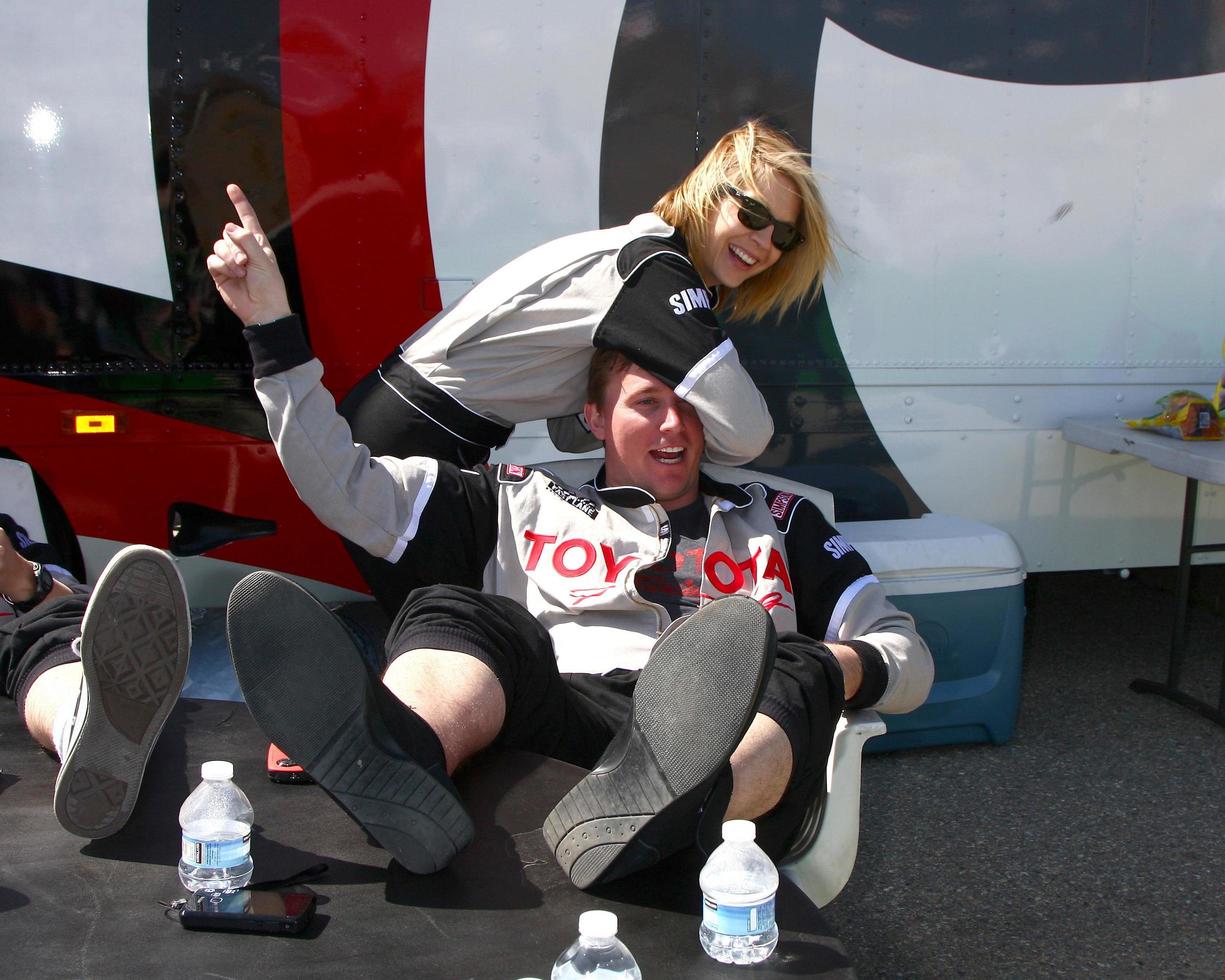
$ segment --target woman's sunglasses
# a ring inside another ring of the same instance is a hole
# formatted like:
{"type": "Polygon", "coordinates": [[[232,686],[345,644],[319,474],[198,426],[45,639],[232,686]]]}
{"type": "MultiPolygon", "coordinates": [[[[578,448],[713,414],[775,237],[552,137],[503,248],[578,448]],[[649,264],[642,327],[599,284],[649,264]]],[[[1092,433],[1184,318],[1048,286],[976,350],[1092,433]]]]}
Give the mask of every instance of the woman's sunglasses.
{"type": "Polygon", "coordinates": [[[771,242],[781,252],[787,252],[805,241],[798,228],[791,224],[776,219],[763,203],[745,194],[730,184],[725,184],[722,189],[738,203],[738,218],[742,225],[751,230],[756,231],[772,225],[771,242]]]}

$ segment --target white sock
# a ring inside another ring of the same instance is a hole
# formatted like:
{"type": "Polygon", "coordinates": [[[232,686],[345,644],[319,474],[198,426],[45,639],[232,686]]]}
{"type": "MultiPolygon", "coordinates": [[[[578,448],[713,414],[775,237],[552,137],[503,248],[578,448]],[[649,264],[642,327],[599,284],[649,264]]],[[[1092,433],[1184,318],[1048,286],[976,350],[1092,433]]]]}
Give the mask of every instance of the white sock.
{"type": "Polygon", "coordinates": [[[51,736],[57,755],[62,762],[71,744],[71,737],[78,718],[84,720],[88,697],[88,692],[83,680],[77,698],[69,698],[58,706],[52,726],[51,736]]]}

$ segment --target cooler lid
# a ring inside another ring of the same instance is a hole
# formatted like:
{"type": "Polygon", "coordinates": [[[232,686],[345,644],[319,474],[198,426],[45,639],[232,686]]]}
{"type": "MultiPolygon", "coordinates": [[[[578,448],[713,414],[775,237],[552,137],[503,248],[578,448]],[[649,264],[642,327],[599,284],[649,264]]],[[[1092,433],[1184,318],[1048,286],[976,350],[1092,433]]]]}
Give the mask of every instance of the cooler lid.
{"type": "Polygon", "coordinates": [[[1006,532],[984,523],[947,515],[928,514],[916,519],[883,521],[846,522],[839,525],[839,531],[860,552],[889,592],[895,594],[959,591],[1005,587],[1019,584],[1025,577],[1024,560],[1016,543],[1006,532]]]}

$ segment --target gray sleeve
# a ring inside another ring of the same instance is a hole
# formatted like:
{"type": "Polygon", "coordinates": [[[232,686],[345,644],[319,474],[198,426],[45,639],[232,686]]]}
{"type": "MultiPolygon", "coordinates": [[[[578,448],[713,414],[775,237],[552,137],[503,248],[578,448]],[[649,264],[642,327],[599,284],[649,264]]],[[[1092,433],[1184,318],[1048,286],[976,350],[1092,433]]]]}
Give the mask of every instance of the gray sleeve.
{"type": "Polygon", "coordinates": [[[438,461],[424,457],[399,458],[373,457],[365,446],[355,443],[347,422],[336,412],[334,400],[322,383],[322,364],[315,358],[285,371],[256,379],[256,392],[268,418],[269,432],[283,466],[298,495],[322,523],[375,556],[396,562],[417,532],[422,513],[430,499],[438,477],[438,461]]]}
{"type": "Polygon", "coordinates": [[[773,423],[764,398],[741,364],[731,340],[726,339],[692,367],[675,390],[677,396],[693,405],[704,426],[706,448],[705,455],[713,463],[724,465],[740,465],[750,462],[764,451],[774,432],[773,423]]]}
{"type": "Polygon", "coordinates": [[[883,695],[871,707],[885,713],[905,713],[920,707],[928,697],[934,678],[934,663],[929,649],[917,631],[912,616],[891,604],[876,576],[864,576],[845,591],[839,613],[833,621],[825,642],[861,641],[873,647],[883,658],[888,677],[883,695]]]}

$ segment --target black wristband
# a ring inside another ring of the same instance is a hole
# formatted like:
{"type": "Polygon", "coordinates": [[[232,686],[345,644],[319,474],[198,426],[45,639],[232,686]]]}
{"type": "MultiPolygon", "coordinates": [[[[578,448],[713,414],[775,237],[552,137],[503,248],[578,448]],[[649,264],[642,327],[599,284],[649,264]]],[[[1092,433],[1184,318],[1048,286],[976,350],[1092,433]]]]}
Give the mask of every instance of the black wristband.
{"type": "Polygon", "coordinates": [[[243,335],[250,347],[254,371],[254,378],[258,379],[283,372],[309,361],[313,358],[300,318],[296,315],[290,314],[279,319],[243,328],[243,335]]]}
{"type": "Polygon", "coordinates": [[[5,594],[0,594],[3,599],[10,604],[17,613],[27,613],[42,603],[54,587],[54,580],[49,570],[39,562],[31,562],[35,575],[35,593],[30,599],[23,601],[18,601],[5,594]]]}
{"type": "Polygon", "coordinates": [[[888,682],[888,668],[881,652],[867,642],[859,640],[840,641],[851,647],[856,653],[863,669],[863,676],[860,687],[856,695],[846,701],[846,707],[851,708],[871,707],[884,696],[888,682]]]}

